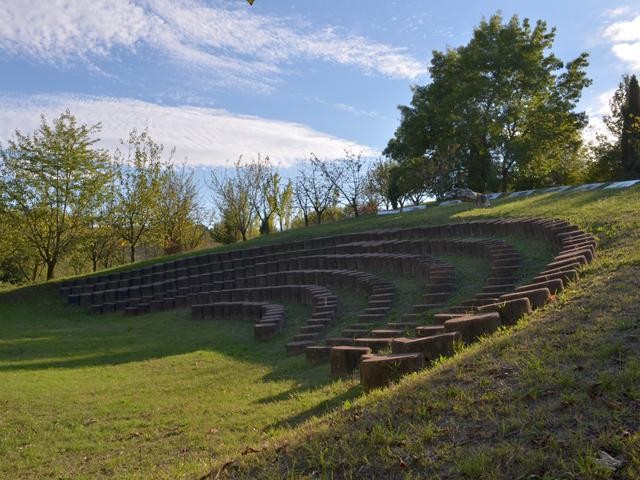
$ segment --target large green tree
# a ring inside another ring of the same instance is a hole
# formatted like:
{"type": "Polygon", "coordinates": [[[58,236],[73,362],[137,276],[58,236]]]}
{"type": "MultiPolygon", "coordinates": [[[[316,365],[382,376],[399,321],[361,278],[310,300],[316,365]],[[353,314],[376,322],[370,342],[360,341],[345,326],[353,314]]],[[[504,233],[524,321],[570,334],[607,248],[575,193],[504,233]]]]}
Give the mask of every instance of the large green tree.
{"type": "Polygon", "coordinates": [[[126,241],[129,248],[130,263],[135,262],[136,248],[147,233],[155,227],[160,210],[160,196],[163,190],[163,184],[166,179],[165,171],[171,161],[164,161],[162,157],[163,146],[157,143],[151,138],[147,129],[140,132],[133,128],[127,141],[122,140],[120,148],[115,151],[114,156],[117,166],[117,173],[116,192],[117,198],[114,218],[116,227],[122,240],[126,241]]]}
{"type": "Polygon", "coordinates": [[[7,217],[28,247],[35,251],[46,267],[46,279],[54,278],[56,267],[62,258],[75,248],[85,231],[85,227],[96,208],[104,199],[105,189],[111,174],[109,155],[104,151],[94,147],[98,140],[95,136],[100,130],[100,124],[90,126],[80,123],[68,110],[50,123],[42,116],[40,127],[30,135],[16,131],[14,140],[10,140],[6,149],[0,148],[2,163],[0,167],[0,193],[7,217]]]}
{"type": "Polygon", "coordinates": [[[527,18],[521,21],[515,16],[505,23],[499,14],[479,23],[468,45],[442,52],[434,51],[431,63],[431,84],[414,88],[411,106],[400,106],[401,123],[384,153],[402,164],[418,157],[433,165],[425,170],[435,172],[442,177],[438,180],[424,179],[426,186],[436,195],[456,184],[464,184],[480,192],[496,188],[505,190],[527,178],[527,182],[538,185],[552,184],[558,181],[549,174],[582,146],[580,132],[587,122],[585,113],[574,111],[583,89],[591,83],[584,72],[588,64],[586,52],[564,65],[551,51],[555,36],[555,29],[549,30],[545,22],[539,20],[533,27],[527,18]]]}

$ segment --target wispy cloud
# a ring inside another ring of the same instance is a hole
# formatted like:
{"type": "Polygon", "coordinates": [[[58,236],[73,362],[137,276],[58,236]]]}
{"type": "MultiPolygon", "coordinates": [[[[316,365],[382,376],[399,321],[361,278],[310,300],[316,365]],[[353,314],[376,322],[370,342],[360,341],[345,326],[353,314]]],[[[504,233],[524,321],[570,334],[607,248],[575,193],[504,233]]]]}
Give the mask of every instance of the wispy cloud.
{"type": "Polygon", "coordinates": [[[631,20],[624,20],[615,22],[607,26],[603,32],[603,36],[612,43],[611,49],[614,54],[627,65],[634,69],[640,69],[640,14],[636,14],[631,20]]]}
{"type": "Polygon", "coordinates": [[[281,18],[257,14],[243,2],[232,4],[219,0],[213,3],[196,0],[91,0],[24,0],[0,2],[0,49],[11,55],[24,56],[58,65],[80,60],[92,64],[108,57],[118,50],[133,52],[150,48],[163,57],[195,69],[201,69],[221,82],[241,86],[249,84],[270,90],[277,83],[283,66],[297,59],[313,59],[355,67],[367,73],[412,80],[427,73],[427,65],[408,54],[406,50],[340,31],[330,26],[317,27],[293,18],[281,18]]]}
{"type": "Polygon", "coordinates": [[[345,148],[363,152],[364,156],[373,156],[378,153],[372,148],[326,134],[301,124],[272,120],[251,116],[236,115],[223,110],[185,106],[165,106],[129,99],[64,95],[41,95],[25,97],[14,97],[0,96],[0,109],[4,112],[0,119],[0,139],[4,143],[10,138],[16,128],[24,133],[32,131],[39,125],[41,112],[51,121],[67,108],[82,122],[92,124],[102,121],[103,126],[100,145],[113,150],[133,127],[142,128],[148,126],[152,137],[169,148],[176,146],[176,160],[185,159],[189,165],[226,165],[242,154],[251,157],[259,153],[268,154],[275,163],[285,167],[290,166],[314,152],[318,157],[331,159],[343,157],[345,148]]]}
{"type": "Polygon", "coordinates": [[[619,6],[621,7],[617,7],[606,10],[603,14],[603,16],[611,18],[615,18],[632,13],[632,10],[630,6],[619,6]]]}
{"type": "Polygon", "coordinates": [[[373,118],[385,118],[377,112],[373,110],[360,109],[352,105],[347,104],[339,102],[332,102],[324,100],[321,98],[315,96],[313,97],[303,97],[306,101],[322,105],[328,106],[339,111],[346,112],[356,116],[361,116],[373,118]]]}

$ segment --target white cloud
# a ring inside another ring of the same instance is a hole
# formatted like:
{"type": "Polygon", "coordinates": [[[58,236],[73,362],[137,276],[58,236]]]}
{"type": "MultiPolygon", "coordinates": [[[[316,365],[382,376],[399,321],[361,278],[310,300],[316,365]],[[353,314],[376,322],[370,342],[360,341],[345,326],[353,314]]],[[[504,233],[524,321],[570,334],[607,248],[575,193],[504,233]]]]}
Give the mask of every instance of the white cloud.
{"type": "Polygon", "coordinates": [[[311,102],[332,107],[333,108],[340,111],[349,113],[356,116],[363,116],[373,118],[385,118],[377,112],[372,110],[366,110],[355,107],[355,106],[339,102],[330,102],[322,99],[318,97],[314,96],[315,97],[305,97],[305,100],[311,102]]]}
{"type": "Polygon", "coordinates": [[[133,127],[142,128],[148,125],[151,136],[167,148],[176,147],[176,160],[180,161],[186,157],[189,165],[226,165],[242,154],[251,158],[258,153],[268,154],[274,163],[286,167],[309,156],[312,151],[319,157],[331,159],[343,157],[345,148],[363,152],[365,156],[378,155],[374,149],[320,132],[301,124],[271,120],[250,116],[236,115],[223,110],[185,106],[163,106],[136,100],[102,97],[41,95],[28,97],[0,97],[0,138],[4,144],[12,135],[16,128],[25,133],[33,131],[39,124],[41,111],[50,121],[67,108],[82,122],[92,124],[102,121],[103,126],[100,145],[113,150],[133,127]]]}
{"type": "Polygon", "coordinates": [[[232,5],[219,0],[212,5],[201,0],[91,0],[23,0],[0,2],[0,49],[14,56],[22,55],[56,64],[64,64],[79,58],[89,63],[108,57],[119,48],[134,53],[142,47],[149,47],[163,57],[187,66],[201,69],[220,82],[241,86],[258,85],[268,90],[277,82],[282,66],[296,59],[322,60],[359,68],[365,72],[412,80],[428,72],[427,65],[415,59],[403,49],[340,32],[331,27],[319,28],[291,18],[279,18],[257,14],[242,1],[232,5]]]}
{"type": "Polygon", "coordinates": [[[612,43],[611,49],[614,55],[634,69],[640,69],[640,13],[630,20],[614,22],[604,29],[603,36],[612,43]]]}
{"type": "Polygon", "coordinates": [[[583,138],[588,142],[592,142],[596,140],[596,135],[598,134],[611,135],[604,123],[602,119],[603,115],[611,113],[609,103],[615,92],[615,89],[610,89],[597,95],[592,103],[585,108],[586,112],[589,118],[589,125],[583,132],[583,138]]]}
{"type": "Polygon", "coordinates": [[[605,17],[614,18],[615,18],[632,13],[632,11],[631,7],[627,6],[622,6],[606,10],[603,14],[605,17]]]}

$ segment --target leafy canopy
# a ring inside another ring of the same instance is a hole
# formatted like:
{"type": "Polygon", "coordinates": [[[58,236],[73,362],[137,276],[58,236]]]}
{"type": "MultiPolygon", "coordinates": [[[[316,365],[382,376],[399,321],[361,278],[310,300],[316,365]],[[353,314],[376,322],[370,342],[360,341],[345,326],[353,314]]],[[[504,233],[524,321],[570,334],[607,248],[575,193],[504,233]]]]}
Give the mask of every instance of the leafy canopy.
{"type": "Polygon", "coordinates": [[[551,184],[568,180],[569,172],[561,168],[566,175],[552,176],[563,163],[574,162],[581,145],[581,129],[587,124],[586,113],[574,111],[583,89],[591,83],[584,72],[588,64],[586,52],[564,65],[550,50],[555,38],[555,29],[549,30],[545,22],[539,20],[533,27],[527,18],[521,22],[516,15],[504,24],[502,17],[497,14],[479,24],[468,44],[445,52],[434,51],[430,69],[432,82],[428,85],[414,87],[411,106],[400,106],[401,122],[385,151],[386,155],[401,163],[409,162],[426,163],[420,170],[433,173],[440,178],[423,178],[425,187],[438,196],[451,187],[464,185],[480,191],[498,188],[505,190],[514,186],[551,184]]]}

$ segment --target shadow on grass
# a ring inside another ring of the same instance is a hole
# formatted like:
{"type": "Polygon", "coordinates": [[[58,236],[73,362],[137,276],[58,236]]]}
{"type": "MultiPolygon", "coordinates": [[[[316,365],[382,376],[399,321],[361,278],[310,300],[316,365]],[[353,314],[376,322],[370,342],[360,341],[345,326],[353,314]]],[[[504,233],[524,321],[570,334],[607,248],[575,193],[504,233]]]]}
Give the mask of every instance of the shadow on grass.
{"type": "MultiPolygon", "coordinates": [[[[342,404],[347,400],[353,400],[361,395],[363,391],[361,385],[355,385],[339,395],[335,395],[319,403],[314,407],[291,416],[277,421],[264,428],[265,431],[292,428],[304,422],[314,416],[322,415],[333,410],[342,404]]],[[[289,397],[281,397],[281,395],[276,395],[273,401],[277,401],[284,400],[289,397]]],[[[302,390],[293,394],[303,394],[302,390]]]]}
{"type": "Polygon", "coordinates": [[[300,322],[309,315],[309,309],[298,305],[287,305],[287,318],[292,319],[282,333],[272,339],[258,342],[253,339],[253,323],[241,321],[192,321],[188,310],[184,309],[164,312],[151,316],[125,317],[120,314],[93,316],[76,307],[67,305],[53,295],[46,295],[37,300],[0,304],[0,371],[33,370],[52,368],[73,368],[112,365],[148,360],[200,351],[213,351],[232,358],[250,363],[271,364],[296,377],[304,375],[304,363],[295,358],[284,356],[284,345],[297,331],[300,322]]]}

